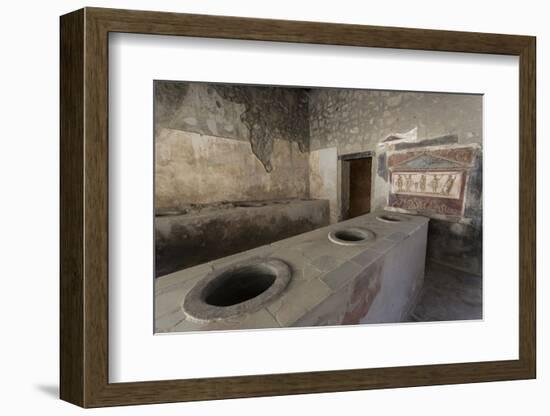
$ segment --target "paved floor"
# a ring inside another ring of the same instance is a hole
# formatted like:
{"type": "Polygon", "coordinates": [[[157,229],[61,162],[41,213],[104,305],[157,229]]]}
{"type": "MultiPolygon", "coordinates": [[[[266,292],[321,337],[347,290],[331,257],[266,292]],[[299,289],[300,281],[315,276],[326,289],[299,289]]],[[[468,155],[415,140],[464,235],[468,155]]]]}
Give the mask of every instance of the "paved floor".
{"type": "Polygon", "coordinates": [[[482,279],[478,276],[459,271],[437,263],[429,263],[426,267],[426,273],[423,288],[420,297],[419,303],[409,319],[417,322],[482,319],[482,279]]]}

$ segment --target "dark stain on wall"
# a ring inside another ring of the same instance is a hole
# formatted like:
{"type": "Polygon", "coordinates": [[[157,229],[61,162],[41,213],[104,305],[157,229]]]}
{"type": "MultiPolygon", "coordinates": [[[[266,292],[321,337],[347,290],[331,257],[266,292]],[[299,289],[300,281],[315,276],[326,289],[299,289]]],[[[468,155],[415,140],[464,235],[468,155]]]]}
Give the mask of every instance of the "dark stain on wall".
{"type": "Polygon", "coordinates": [[[429,236],[427,250],[427,258],[438,263],[460,270],[481,276],[482,270],[482,229],[481,224],[470,224],[452,223],[447,221],[436,219],[431,219],[429,225],[429,236]]]}
{"type": "Polygon", "coordinates": [[[268,87],[205,83],[190,83],[178,81],[154,81],[155,109],[155,131],[163,127],[202,134],[239,140],[250,141],[253,153],[258,157],[268,173],[272,171],[271,158],[275,139],[285,140],[297,143],[301,152],[309,152],[309,118],[308,93],[306,89],[298,88],[268,87]]]}
{"type": "Polygon", "coordinates": [[[307,152],[309,148],[309,122],[307,93],[302,89],[297,89],[270,87],[258,87],[226,85],[212,85],[213,89],[225,100],[244,105],[246,110],[240,116],[242,122],[248,127],[249,137],[253,152],[262,163],[268,173],[273,169],[270,160],[273,150],[273,139],[281,139],[296,142],[302,152],[307,152]]]}

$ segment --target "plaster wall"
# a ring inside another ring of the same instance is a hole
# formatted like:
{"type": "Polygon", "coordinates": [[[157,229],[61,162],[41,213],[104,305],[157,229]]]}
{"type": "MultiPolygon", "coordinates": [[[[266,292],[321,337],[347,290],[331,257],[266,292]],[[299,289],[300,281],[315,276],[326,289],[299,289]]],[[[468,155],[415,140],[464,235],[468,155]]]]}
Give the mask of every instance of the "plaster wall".
{"type": "Polygon", "coordinates": [[[155,81],[155,140],[156,162],[155,168],[156,210],[177,209],[190,204],[205,204],[224,201],[261,200],[309,197],[308,159],[309,135],[307,96],[304,90],[278,87],[263,87],[172,81],[155,81]]]}
{"type": "Polygon", "coordinates": [[[309,152],[309,190],[311,198],[325,199],[329,201],[330,211],[330,222],[334,223],[338,222],[338,174],[337,149],[333,147],[329,148],[316,150],[309,152]]]}
{"type": "Polygon", "coordinates": [[[274,152],[274,140],[283,140],[295,143],[302,152],[307,152],[309,145],[309,131],[307,95],[304,89],[298,88],[207,83],[171,81],[155,81],[155,126],[156,132],[163,127],[249,142],[254,153],[269,173],[273,168],[271,158],[274,152]]]}
{"type": "Polygon", "coordinates": [[[268,173],[252,151],[250,143],[245,141],[199,134],[185,131],[163,128],[156,134],[155,192],[156,206],[157,210],[182,208],[190,204],[204,204],[222,201],[238,201],[286,198],[309,198],[308,184],[309,166],[308,153],[301,152],[295,142],[275,139],[273,143],[274,151],[270,161],[274,169],[268,173]]]}

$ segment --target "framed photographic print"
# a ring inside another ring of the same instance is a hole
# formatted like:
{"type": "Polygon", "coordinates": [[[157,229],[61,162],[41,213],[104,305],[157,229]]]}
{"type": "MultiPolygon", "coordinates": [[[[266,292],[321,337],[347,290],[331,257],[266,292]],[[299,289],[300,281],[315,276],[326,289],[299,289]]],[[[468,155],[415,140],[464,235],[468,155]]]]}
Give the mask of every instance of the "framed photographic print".
{"type": "Polygon", "coordinates": [[[84,407],[92,407],[535,378],[536,371],[535,292],[535,37],[90,8],[61,16],[61,398],[84,407]]]}

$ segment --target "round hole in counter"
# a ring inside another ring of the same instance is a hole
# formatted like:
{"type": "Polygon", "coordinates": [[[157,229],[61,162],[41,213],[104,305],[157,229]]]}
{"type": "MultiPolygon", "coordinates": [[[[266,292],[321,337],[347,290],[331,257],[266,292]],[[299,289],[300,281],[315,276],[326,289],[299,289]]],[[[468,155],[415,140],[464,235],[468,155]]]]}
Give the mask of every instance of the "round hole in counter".
{"type": "Polygon", "coordinates": [[[269,302],[280,296],[290,281],[292,273],[290,266],[281,259],[269,258],[252,258],[214,270],[198,281],[184,298],[182,307],[187,316],[192,320],[203,321],[212,321],[229,318],[234,318],[260,310],[269,302]]]}
{"type": "Polygon", "coordinates": [[[256,264],[233,270],[230,270],[219,275],[206,286],[204,290],[204,299],[207,304],[215,306],[228,306],[235,305],[256,297],[267,290],[272,286],[277,276],[274,270],[261,264],[256,264]]]}
{"type": "Polygon", "coordinates": [[[376,237],[375,233],[370,230],[364,228],[358,227],[349,227],[331,231],[328,235],[329,240],[334,243],[342,245],[355,245],[362,244],[375,239],[376,237]]]}

